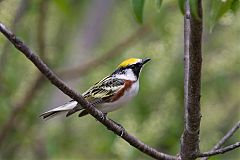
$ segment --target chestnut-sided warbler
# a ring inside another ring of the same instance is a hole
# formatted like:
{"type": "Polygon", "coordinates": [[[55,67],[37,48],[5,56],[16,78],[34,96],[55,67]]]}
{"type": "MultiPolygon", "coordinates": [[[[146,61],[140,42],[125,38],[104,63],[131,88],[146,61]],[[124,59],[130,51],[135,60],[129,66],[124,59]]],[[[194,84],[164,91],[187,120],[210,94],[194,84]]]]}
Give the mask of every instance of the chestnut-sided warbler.
{"type": "MultiPolygon", "coordinates": [[[[95,84],[82,94],[84,98],[88,101],[94,106],[105,114],[109,112],[113,111],[121,107],[123,103],[127,102],[133,98],[137,94],[139,90],[139,75],[144,64],[151,60],[149,58],[141,59],[131,58],[126,60],[119,64],[116,70],[111,74],[95,84]]],[[[89,113],[77,103],[79,102],[72,100],[67,103],[48,111],[41,114],[40,117],[47,118],[51,118],[61,113],[66,113],[66,117],[78,111],[82,110],[79,115],[79,117],[83,116],[89,113]]]]}

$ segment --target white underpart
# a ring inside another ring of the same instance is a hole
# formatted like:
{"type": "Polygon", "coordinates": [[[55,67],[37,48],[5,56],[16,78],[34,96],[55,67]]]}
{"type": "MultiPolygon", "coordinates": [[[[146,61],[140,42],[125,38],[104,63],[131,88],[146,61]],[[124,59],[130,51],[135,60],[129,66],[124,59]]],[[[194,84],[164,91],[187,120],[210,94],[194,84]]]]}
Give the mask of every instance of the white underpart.
{"type": "Polygon", "coordinates": [[[125,104],[131,100],[132,100],[132,98],[136,96],[139,90],[139,81],[132,71],[131,69],[128,69],[125,74],[120,75],[116,75],[117,78],[128,80],[134,81],[134,82],[130,88],[123,93],[125,94],[116,101],[112,103],[104,103],[100,106],[97,106],[98,109],[103,112],[106,113],[114,111],[120,108],[125,104]]]}
{"type": "Polygon", "coordinates": [[[104,113],[106,113],[114,111],[120,108],[125,104],[131,100],[132,98],[136,96],[139,90],[139,82],[137,79],[137,81],[133,83],[131,88],[130,89],[125,91],[124,95],[121,97],[116,101],[112,103],[104,103],[100,106],[97,107],[98,109],[104,113]]]}

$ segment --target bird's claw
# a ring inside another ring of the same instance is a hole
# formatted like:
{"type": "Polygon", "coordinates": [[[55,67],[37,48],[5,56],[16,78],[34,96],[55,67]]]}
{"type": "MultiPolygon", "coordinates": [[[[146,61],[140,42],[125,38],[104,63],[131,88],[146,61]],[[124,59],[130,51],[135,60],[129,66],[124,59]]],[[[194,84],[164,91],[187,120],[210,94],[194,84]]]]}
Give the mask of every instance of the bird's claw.
{"type": "MultiPolygon", "coordinates": [[[[118,136],[122,137],[124,133],[125,130],[122,125],[118,123],[111,119],[108,120],[110,120],[115,124],[121,129],[120,135],[118,136]]],[[[107,113],[103,113],[100,118],[102,120],[106,120],[107,118],[107,113]]]]}
{"type": "Polygon", "coordinates": [[[121,131],[119,136],[122,137],[124,133],[125,130],[122,125],[118,123],[113,120],[111,120],[112,122],[116,124],[116,125],[120,127],[121,131]]]}
{"type": "Polygon", "coordinates": [[[103,113],[100,118],[102,120],[106,120],[107,116],[107,113],[103,113]]]}
{"type": "Polygon", "coordinates": [[[121,137],[122,137],[124,133],[125,129],[123,128],[121,128],[120,138],[121,137]]]}

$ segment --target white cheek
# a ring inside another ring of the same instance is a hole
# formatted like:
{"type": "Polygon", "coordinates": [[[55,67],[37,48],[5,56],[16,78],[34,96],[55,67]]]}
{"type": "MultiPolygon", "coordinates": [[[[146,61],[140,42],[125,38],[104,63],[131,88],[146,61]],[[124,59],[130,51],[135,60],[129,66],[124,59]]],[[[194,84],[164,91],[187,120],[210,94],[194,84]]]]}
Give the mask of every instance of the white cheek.
{"type": "Polygon", "coordinates": [[[128,80],[135,81],[137,80],[137,77],[136,77],[131,69],[127,69],[125,72],[125,74],[118,74],[117,73],[116,78],[128,80]]]}

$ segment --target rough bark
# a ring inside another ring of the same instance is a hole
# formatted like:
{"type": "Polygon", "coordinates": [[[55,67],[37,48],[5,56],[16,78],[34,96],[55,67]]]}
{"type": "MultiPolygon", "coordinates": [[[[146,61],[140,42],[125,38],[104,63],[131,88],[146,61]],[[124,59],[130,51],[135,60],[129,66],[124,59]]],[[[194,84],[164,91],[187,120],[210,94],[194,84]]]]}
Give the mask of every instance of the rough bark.
{"type": "Polygon", "coordinates": [[[184,116],[185,124],[184,129],[181,140],[181,147],[180,156],[182,160],[193,160],[195,155],[199,153],[199,136],[201,115],[200,110],[200,102],[201,80],[202,53],[201,45],[202,39],[202,1],[198,0],[198,14],[201,19],[199,20],[192,16],[190,12],[189,0],[186,0],[184,22],[184,67],[185,74],[184,83],[184,98],[185,118],[184,116]]]}

